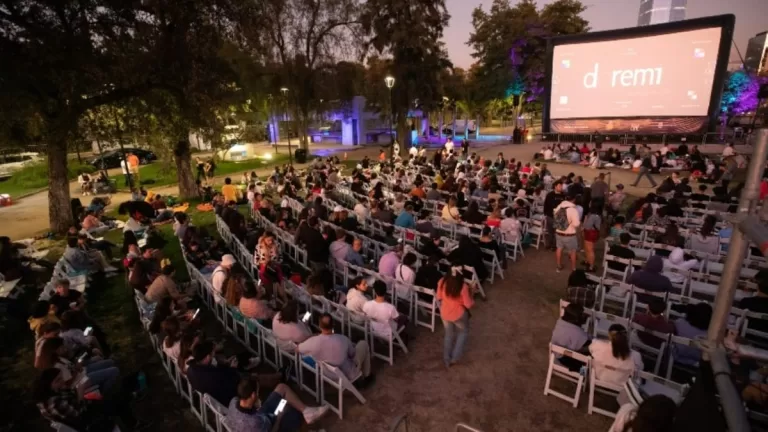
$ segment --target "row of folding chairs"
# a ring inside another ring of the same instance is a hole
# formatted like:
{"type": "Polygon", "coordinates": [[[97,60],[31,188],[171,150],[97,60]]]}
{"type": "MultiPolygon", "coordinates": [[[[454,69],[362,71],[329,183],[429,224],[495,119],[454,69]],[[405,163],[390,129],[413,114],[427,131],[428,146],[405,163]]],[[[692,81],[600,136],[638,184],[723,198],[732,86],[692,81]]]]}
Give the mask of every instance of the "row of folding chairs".
{"type": "MultiPolygon", "coordinates": [[[[291,378],[318,401],[328,402],[325,396],[325,385],[329,385],[338,391],[336,407],[330,403],[330,408],[341,418],[343,414],[343,394],[346,390],[351,393],[362,403],[367,402],[348,378],[335,367],[299,354],[295,346],[287,342],[277,340],[272,331],[256,320],[245,318],[238,309],[228,306],[223,298],[213,290],[208,279],[187,262],[188,268],[192,267],[191,275],[197,283],[199,295],[216,316],[226,330],[255,356],[260,358],[267,364],[276,369],[291,363],[295,366],[295,373],[291,378]]],[[[321,309],[315,311],[323,313],[331,309],[321,309]]],[[[366,322],[366,327],[370,329],[370,324],[366,322]]]]}
{"type": "Polygon", "coordinates": [[[684,398],[687,391],[687,386],[645,371],[622,370],[609,365],[599,364],[590,357],[550,343],[549,348],[549,362],[544,391],[545,396],[552,395],[571,403],[574,408],[578,407],[581,395],[584,391],[588,391],[588,402],[587,409],[589,414],[596,413],[615,418],[616,412],[599,407],[595,403],[595,396],[598,392],[616,398],[624,387],[597,378],[596,369],[600,368],[618,373],[623,373],[627,378],[633,380],[651,394],[664,394],[679,402],[684,398]],[[553,377],[560,378],[577,385],[574,393],[568,394],[552,388],[553,377]],[[568,357],[585,365],[580,371],[572,371],[558,360],[563,357],[568,357]]]}

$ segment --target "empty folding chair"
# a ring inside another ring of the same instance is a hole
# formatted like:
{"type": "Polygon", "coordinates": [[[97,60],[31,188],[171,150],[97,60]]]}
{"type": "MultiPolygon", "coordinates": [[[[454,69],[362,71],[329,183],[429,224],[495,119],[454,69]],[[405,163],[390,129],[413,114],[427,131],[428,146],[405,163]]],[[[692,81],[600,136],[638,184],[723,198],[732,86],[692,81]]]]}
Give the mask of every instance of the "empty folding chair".
{"type": "Polygon", "coordinates": [[[536,219],[530,218],[527,223],[526,234],[530,234],[534,239],[532,245],[538,250],[544,236],[546,232],[546,219],[536,219]]]}
{"type": "Polygon", "coordinates": [[[683,401],[689,388],[688,385],[677,383],[652,373],[643,371],[637,370],[633,379],[647,396],[662,394],[670,398],[678,404],[683,401]]]}
{"type": "Polygon", "coordinates": [[[256,324],[259,331],[261,342],[261,349],[263,361],[275,369],[280,369],[280,355],[277,341],[272,332],[257,321],[253,320],[256,324]]]}
{"type": "Polygon", "coordinates": [[[320,389],[320,400],[323,402],[328,402],[330,409],[338,415],[340,419],[343,419],[343,396],[345,391],[349,391],[357,398],[360,403],[365,404],[367,399],[354,387],[353,382],[362,377],[362,373],[358,371],[358,375],[350,379],[338,368],[324,362],[320,362],[320,374],[321,378],[320,389]],[[325,383],[336,389],[337,393],[337,403],[335,406],[326,399],[325,383]]]}
{"type": "Polygon", "coordinates": [[[300,388],[314,397],[318,403],[321,399],[321,378],[320,367],[317,361],[313,357],[299,353],[298,352],[299,362],[299,376],[300,388]],[[311,382],[312,385],[308,384],[311,382]]]}
{"type": "Polygon", "coordinates": [[[631,322],[630,346],[641,354],[645,358],[650,359],[653,365],[653,373],[658,375],[667,346],[670,337],[670,333],[663,333],[651,330],[634,322],[631,322]]]}
{"type": "Polygon", "coordinates": [[[603,283],[600,285],[598,294],[599,300],[599,310],[605,312],[607,309],[620,311],[621,316],[628,316],[630,311],[631,289],[631,285],[617,281],[603,279],[603,283]]]}
{"type": "Polygon", "coordinates": [[[666,375],[666,379],[671,379],[673,368],[684,371],[691,375],[696,375],[698,368],[698,364],[697,355],[700,359],[701,350],[695,340],[675,335],[671,335],[669,344],[670,350],[670,354],[668,357],[668,361],[666,375]]]}
{"type": "Polygon", "coordinates": [[[586,376],[581,374],[580,371],[572,371],[567,367],[561,364],[559,358],[566,357],[584,363],[586,370],[589,370],[590,357],[584,355],[550,343],[549,348],[550,353],[548,370],[545,383],[544,394],[546,396],[550,394],[569,402],[575,407],[577,407],[585,382],[586,376]],[[553,376],[561,378],[576,384],[576,389],[572,397],[551,388],[551,382],[553,376]]]}
{"type": "Polygon", "coordinates": [[[763,347],[768,347],[768,315],[747,310],[744,313],[744,322],[740,335],[748,339],[756,345],[763,347]]]}
{"type": "Polygon", "coordinates": [[[396,344],[407,355],[409,352],[401,336],[406,329],[405,325],[397,328],[397,323],[394,321],[383,323],[371,319],[370,346],[372,356],[387,361],[390,365],[394,365],[394,349],[396,344]],[[376,350],[376,339],[384,341],[387,347],[387,355],[381,354],[376,350]],[[387,332],[387,328],[392,330],[387,332]]]}
{"type": "Polygon", "coordinates": [[[412,288],[413,294],[413,298],[412,302],[415,306],[414,320],[415,324],[428,328],[434,333],[436,325],[437,305],[435,290],[414,285],[412,288]],[[427,319],[423,321],[420,315],[426,315],[427,319]]]}
{"type": "Polygon", "coordinates": [[[589,392],[588,413],[592,414],[593,412],[613,418],[616,416],[616,413],[595,406],[594,401],[594,397],[596,392],[615,397],[622,391],[622,386],[616,384],[612,381],[606,381],[598,378],[598,375],[611,372],[617,374],[624,374],[629,380],[634,371],[630,370],[626,370],[614,367],[609,365],[601,364],[592,359],[590,363],[589,376],[589,392]]]}
{"type": "Polygon", "coordinates": [[[602,279],[610,279],[625,282],[632,267],[632,260],[618,257],[611,255],[604,255],[603,272],[602,279]],[[623,271],[619,269],[623,267],[623,271]]]}
{"type": "Polygon", "coordinates": [[[629,320],[619,316],[597,311],[593,312],[593,338],[607,339],[608,337],[610,325],[617,324],[622,325],[625,329],[629,329],[629,320]]]}

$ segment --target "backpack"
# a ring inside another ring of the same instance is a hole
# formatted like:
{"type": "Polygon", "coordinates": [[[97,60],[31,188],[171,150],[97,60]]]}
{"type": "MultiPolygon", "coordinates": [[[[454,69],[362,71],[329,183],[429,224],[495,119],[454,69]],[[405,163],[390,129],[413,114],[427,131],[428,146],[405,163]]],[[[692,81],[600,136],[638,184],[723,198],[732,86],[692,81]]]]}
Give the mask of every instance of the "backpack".
{"type": "Polygon", "coordinates": [[[570,224],[568,220],[567,213],[567,207],[562,206],[554,213],[554,226],[555,230],[560,231],[565,231],[570,224]]]}

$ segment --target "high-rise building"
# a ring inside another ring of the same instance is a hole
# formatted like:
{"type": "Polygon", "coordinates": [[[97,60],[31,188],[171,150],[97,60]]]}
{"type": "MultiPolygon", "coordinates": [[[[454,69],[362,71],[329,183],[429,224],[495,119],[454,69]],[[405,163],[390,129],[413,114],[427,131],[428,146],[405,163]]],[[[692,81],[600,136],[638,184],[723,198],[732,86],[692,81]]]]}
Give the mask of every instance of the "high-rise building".
{"type": "Polygon", "coordinates": [[[744,62],[745,70],[749,73],[760,73],[768,71],[768,32],[762,32],[749,39],[748,45],[745,54],[744,62]]]}
{"type": "Polygon", "coordinates": [[[638,26],[650,25],[676,21],[680,21],[685,19],[685,15],[687,0],[641,0],[638,18],[638,26]]]}

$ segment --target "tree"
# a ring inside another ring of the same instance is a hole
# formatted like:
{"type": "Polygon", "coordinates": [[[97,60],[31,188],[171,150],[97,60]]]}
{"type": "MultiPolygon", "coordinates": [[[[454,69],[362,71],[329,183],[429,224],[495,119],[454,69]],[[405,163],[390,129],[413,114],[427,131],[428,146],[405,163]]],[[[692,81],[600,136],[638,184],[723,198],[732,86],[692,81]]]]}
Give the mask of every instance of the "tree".
{"type": "Polygon", "coordinates": [[[278,86],[272,90],[276,93],[282,85],[289,89],[287,96],[294,112],[294,118],[299,125],[301,145],[306,149],[308,145],[306,133],[310,114],[314,104],[319,100],[317,87],[320,71],[326,68],[333,68],[340,58],[358,53],[360,44],[355,42],[359,33],[359,14],[361,6],[359,0],[264,0],[250,3],[259,19],[243,30],[243,37],[248,47],[255,47],[252,54],[263,58],[264,63],[280,81],[278,86]]]}
{"type": "Polygon", "coordinates": [[[478,86],[482,90],[481,99],[487,103],[495,99],[503,99],[513,96],[518,96],[518,102],[514,110],[518,113],[523,111],[523,102],[539,102],[546,84],[545,80],[547,39],[554,36],[582,33],[589,30],[588,22],[579,15],[587,9],[579,0],[558,0],[545,6],[539,11],[534,0],[523,0],[511,6],[509,0],[494,0],[488,12],[479,7],[474,10],[472,16],[474,31],[470,36],[468,43],[473,49],[473,57],[477,59],[476,77],[478,86]]]}
{"type": "MultiPolygon", "coordinates": [[[[405,152],[410,145],[410,130],[406,121],[409,111],[413,108],[419,108],[425,114],[437,109],[444,95],[441,79],[442,72],[452,66],[440,40],[449,19],[444,0],[367,0],[362,17],[363,28],[368,36],[367,47],[377,53],[391,57],[390,72],[396,81],[392,93],[392,100],[397,126],[397,135],[403,143],[400,150],[405,152]]],[[[383,77],[380,81],[370,82],[371,86],[384,86],[383,77]]]]}
{"type": "MultiPolygon", "coordinates": [[[[22,142],[39,141],[46,144],[49,172],[49,220],[52,231],[63,232],[72,224],[67,167],[67,147],[77,138],[80,119],[88,110],[142,96],[153,90],[162,91],[174,98],[182,116],[192,124],[207,123],[210,119],[204,119],[220,93],[230,92],[234,76],[228,64],[218,56],[224,39],[239,28],[239,20],[248,18],[231,14],[239,2],[193,0],[182,2],[99,0],[82,1],[6,0],[0,7],[0,52],[14,63],[0,69],[0,115],[17,140],[22,142]]],[[[177,158],[189,161],[189,145],[186,133],[178,132],[177,158]]],[[[192,193],[188,181],[179,183],[183,196],[192,193]]]]}

